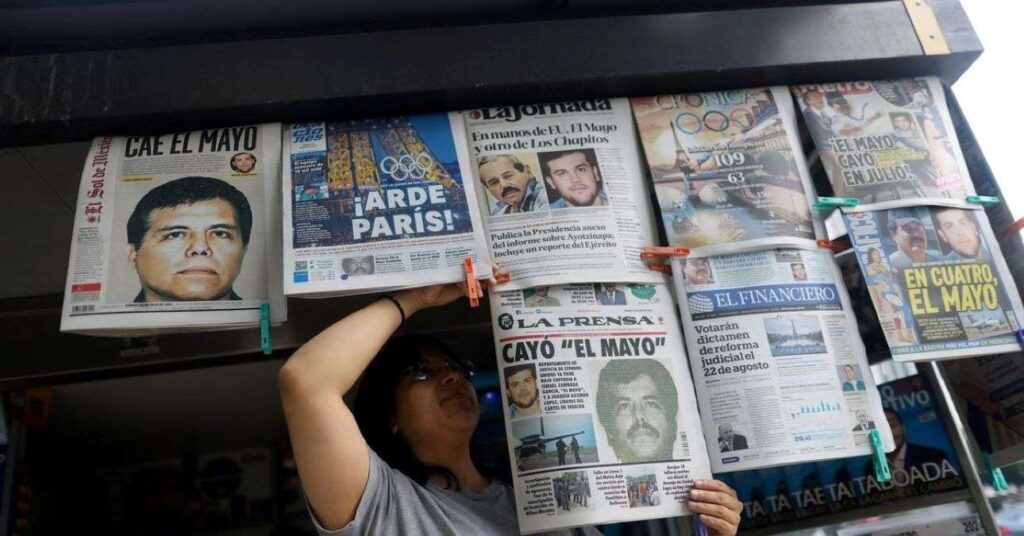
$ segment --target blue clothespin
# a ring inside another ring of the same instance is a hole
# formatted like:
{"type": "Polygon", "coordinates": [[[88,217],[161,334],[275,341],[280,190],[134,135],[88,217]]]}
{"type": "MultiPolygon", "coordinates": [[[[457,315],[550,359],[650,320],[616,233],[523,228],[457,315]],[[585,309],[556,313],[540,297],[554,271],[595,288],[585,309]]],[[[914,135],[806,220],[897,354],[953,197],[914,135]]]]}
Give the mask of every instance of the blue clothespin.
{"type": "Polygon", "coordinates": [[[272,346],[270,324],[270,303],[262,303],[260,309],[260,333],[262,353],[266,355],[272,354],[272,346]]]}
{"type": "Polygon", "coordinates": [[[987,452],[982,452],[983,459],[987,468],[992,477],[992,482],[994,489],[998,492],[1003,492],[1008,491],[1008,484],[1000,468],[993,465],[987,452]]]}
{"type": "Polygon", "coordinates": [[[1023,348],[1024,346],[1024,329],[1023,329],[1016,331],[1016,335],[1019,343],[1023,348]]]}
{"type": "Polygon", "coordinates": [[[884,451],[883,444],[880,433],[877,429],[869,432],[869,437],[872,453],[872,460],[875,472],[875,477],[877,482],[886,482],[892,479],[892,477],[884,451]]]}
{"type": "Polygon", "coordinates": [[[695,526],[696,532],[696,536],[708,536],[707,528],[704,524],[700,519],[700,515],[695,513],[694,516],[695,526]]]}
{"type": "Polygon", "coordinates": [[[859,200],[855,198],[831,197],[818,197],[816,202],[811,206],[816,210],[830,210],[842,207],[853,207],[859,205],[859,200]]]}
{"type": "Polygon", "coordinates": [[[1001,202],[999,197],[995,196],[968,195],[966,199],[967,203],[978,204],[984,206],[998,205],[1001,202]]]}

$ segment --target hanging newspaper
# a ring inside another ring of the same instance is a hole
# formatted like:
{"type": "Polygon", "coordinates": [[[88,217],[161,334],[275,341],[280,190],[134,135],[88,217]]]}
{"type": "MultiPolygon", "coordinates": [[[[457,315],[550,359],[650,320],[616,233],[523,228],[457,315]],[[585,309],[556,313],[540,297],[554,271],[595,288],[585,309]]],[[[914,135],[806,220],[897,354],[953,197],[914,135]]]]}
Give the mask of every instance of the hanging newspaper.
{"type": "Polygon", "coordinates": [[[924,204],[964,206],[967,196],[975,193],[948,111],[941,82],[935,76],[899,80],[801,85],[791,88],[799,101],[804,118],[836,196],[859,199],[859,206],[852,210],[870,210],[924,204]]]}
{"type": "Polygon", "coordinates": [[[279,218],[280,124],[212,129],[159,136],[95,138],[86,161],[80,186],[62,316],[61,331],[95,334],[122,335],[259,326],[261,304],[270,303],[272,322],[279,323],[286,319],[286,305],[281,291],[279,218]]]}
{"type": "Polygon", "coordinates": [[[739,499],[744,505],[740,525],[741,532],[769,526],[776,528],[788,522],[890,503],[894,501],[945,493],[966,488],[966,479],[938,409],[935,396],[925,377],[917,375],[878,385],[887,422],[892,430],[896,449],[885,455],[893,477],[888,481],[877,481],[871,457],[864,456],[806,463],[774,468],[735,472],[718,476],[736,490],[739,499]]]}
{"type": "Polygon", "coordinates": [[[783,246],[814,247],[817,235],[808,200],[812,187],[802,153],[792,101],[785,87],[766,88],[632,98],[631,102],[657,196],[663,226],[670,245],[690,248],[694,255],[710,255],[783,246]]]}
{"type": "Polygon", "coordinates": [[[604,283],[541,287],[519,291],[492,292],[490,302],[502,394],[507,402],[506,426],[520,530],[532,533],[567,527],[686,515],[685,500],[694,479],[710,477],[710,468],[670,290],[666,284],[628,284],[604,283]]]}
{"type": "Polygon", "coordinates": [[[472,258],[479,278],[491,277],[491,268],[476,208],[476,195],[464,145],[464,127],[458,113],[439,113],[382,119],[328,123],[305,123],[290,125],[285,129],[284,232],[285,294],[308,296],[338,296],[464,280],[463,259],[472,258]]]}
{"type": "Polygon", "coordinates": [[[918,361],[984,355],[1021,350],[1016,334],[1020,330],[1021,302],[1016,286],[1008,273],[983,211],[944,207],[923,207],[916,207],[843,214],[850,238],[893,357],[896,361],[918,361]]]}
{"type": "Polygon", "coordinates": [[[718,473],[867,454],[871,453],[868,437],[870,430],[879,429],[887,450],[892,450],[892,441],[840,276],[829,251],[780,249],[718,257],[673,259],[673,269],[690,361],[694,374],[705,437],[718,439],[709,443],[712,467],[718,473]]]}
{"type": "Polygon", "coordinates": [[[628,102],[624,99],[594,99],[556,103],[479,109],[464,112],[476,179],[484,186],[478,201],[488,229],[490,250],[495,261],[512,276],[512,282],[502,288],[513,290],[544,284],[561,284],[581,281],[612,282],[618,281],[655,282],[662,276],[648,269],[640,260],[640,249],[657,241],[648,199],[649,195],[639,162],[628,102]]]}

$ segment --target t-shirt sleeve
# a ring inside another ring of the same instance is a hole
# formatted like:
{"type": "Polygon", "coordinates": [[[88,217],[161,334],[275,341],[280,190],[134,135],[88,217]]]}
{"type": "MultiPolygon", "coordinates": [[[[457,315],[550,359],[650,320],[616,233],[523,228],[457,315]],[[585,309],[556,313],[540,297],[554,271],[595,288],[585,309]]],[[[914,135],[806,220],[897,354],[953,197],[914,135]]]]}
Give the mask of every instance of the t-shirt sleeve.
{"type": "Polygon", "coordinates": [[[369,472],[367,482],[353,519],[347,526],[334,530],[325,529],[314,514],[307,500],[306,505],[316,529],[321,536],[352,536],[366,534],[367,528],[375,517],[385,515],[391,505],[393,498],[394,470],[383,461],[372,449],[368,449],[369,455],[369,472]]]}

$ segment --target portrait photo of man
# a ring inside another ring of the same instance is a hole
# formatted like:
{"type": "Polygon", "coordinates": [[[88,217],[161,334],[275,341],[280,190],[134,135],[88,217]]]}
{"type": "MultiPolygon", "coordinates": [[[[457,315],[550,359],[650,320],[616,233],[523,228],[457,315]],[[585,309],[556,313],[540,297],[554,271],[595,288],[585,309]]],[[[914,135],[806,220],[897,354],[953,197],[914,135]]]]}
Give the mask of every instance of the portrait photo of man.
{"type": "Polygon", "coordinates": [[[649,358],[636,359],[618,359],[608,362],[599,373],[596,397],[596,409],[599,421],[607,437],[608,442],[619,461],[625,463],[665,461],[671,459],[676,438],[678,405],[677,391],[670,373],[659,361],[649,358]]]}
{"type": "Polygon", "coordinates": [[[505,380],[508,403],[509,418],[515,418],[539,415],[541,410],[535,364],[522,364],[508,367],[504,369],[505,380]]]}
{"type": "Polygon", "coordinates": [[[857,424],[855,426],[851,431],[858,432],[866,432],[876,428],[874,421],[871,421],[866,411],[864,410],[857,410],[855,414],[857,424]]]}
{"type": "Polygon", "coordinates": [[[842,390],[845,392],[849,392],[864,391],[866,388],[864,382],[859,377],[858,370],[852,365],[848,364],[843,366],[842,390]]]}
{"type": "Polygon", "coordinates": [[[887,228],[889,236],[896,245],[898,249],[889,256],[890,266],[896,278],[902,270],[910,267],[915,263],[942,260],[942,254],[935,250],[930,248],[926,228],[922,221],[912,209],[890,209],[887,213],[887,228]]]}
{"type": "Polygon", "coordinates": [[[342,259],[342,268],[344,272],[350,276],[355,276],[370,275],[374,274],[375,270],[374,256],[370,255],[368,256],[350,257],[342,259]]]}
{"type": "Polygon", "coordinates": [[[715,283],[708,260],[704,258],[699,258],[685,259],[680,260],[685,282],[696,285],[715,283]]]}
{"type": "Polygon", "coordinates": [[[603,283],[595,285],[595,289],[600,305],[626,305],[626,299],[625,294],[621,289],[620,291],[615,283],[603,283]]]}
{"type": "Polygon", "coordinates": [[[490,215],[497,215],[548,210],[548,198],[545,190],[533,174],[531,168],[516,155],[505,154],[486,156],[478,160],[478,171],[480,180],[494,201],[490,206],[490,215]]]}
{"type": "Polygon", "coordinates": [[[791,263],[791,270],[793,277],[795,281],[807,281],[807,274],[805,265],[802,263],[791,263]]]}
{"type": "Polygon", "coordinates": [[[177,179],[155,187],[144,195],[136,205],[127,223],[128,261],[138,275],[140,290],[133,301],[144,302],[241,300],[232,287],[241,270],[249,242],[253,222],[250,204],[243,193],[227,182],[214,178],[196,176],[177,179]]]}
{"type": "Polygon", "coordinates": [[[745,436],[734,432],[732,425],[727,422],[718,426],[718,443],[720,452],[728,452],[732,451],[745,450],[749,448],[747,440],[745,436]]]}
{"type": "Polygon", "coordinates": [[[548,193],[548,199],[557,199],[549,204],[551,209],[603,206],[608,203],[595,153],[592,149],[573,149],[562,151],[537,153],[548,193]]]}
{"type": "Polygon", "coordinates": [[[540,307],[559,306],[560,304],[559,300],[549,294],[550,286],[542,286],[531,289],[527,289],[523,294],[528,294],[523,303],[528,307],[540,307]]]}
{"type": "Polygon", "coordinates": [[[970,210],[943,207],[934,209],[932,215],[937,235],[942,243],[950,250],[946,258],[952,260],[968,260],[989,261],[989,256],[982,246],[982,241],[976,220],[970,210]]]}
{"type": "Polygon", "coordinates": [[[256,165],[257,159],[252,153],[246,152],[241,152],[233,155],[230,160],[230,168],[237,173],[247,174],[253,172],[256,165]]]}

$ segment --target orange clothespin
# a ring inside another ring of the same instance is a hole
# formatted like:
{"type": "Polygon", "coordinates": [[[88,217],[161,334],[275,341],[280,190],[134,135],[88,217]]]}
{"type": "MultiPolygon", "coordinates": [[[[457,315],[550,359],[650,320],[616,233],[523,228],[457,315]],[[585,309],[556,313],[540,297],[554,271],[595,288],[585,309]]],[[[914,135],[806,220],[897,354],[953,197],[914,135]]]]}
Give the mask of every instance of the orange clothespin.
{"type": "Polygon", "coordinates": [[[1024,229],[1024,218],[1022,218],[1015,221],[1015,222],[1008,226],[999,233],[996,240],[1003,240],[1012,235],[1024,229]]]}
{"type": "Polygon", "coordinates": [[[828,249],[835,252],[842,250],[839,245],[829,240],[825,239],[817,239],[817,245],[822,248],[828,249]]]}
{"type": "Polygon", "coordinates": [[[510,282],[512,278],[510,273],[504,272],[505,273],[498,272],[494,272],[493,276],[496,282],[500,284],[502,283],[506,283],[510,282]]]}
{"type": "Polygon", "coordinates": [[[466,294],[471,307],[475,308],[479,306],[479,294],[480,288],[476,276],[475,266],[472,258],[468,257],[464,259],[464,268],[466,280],[466,294]]]}
{"type": "Polygon", "coordinates": [[[647,266],[650,270],[668,274],[672,274],[672,270],[670,266],[662,263],[653,263],[651,264],[647,264],[647,266]]]}
{"type": "Polygon", "coordinates": [[[664,257],[671,257],[688,256],[690,252],[689,248],[683,247],[665,247],[647,246],[649,247],[644,247],[641,253],[641,259],[654,259],[664,257]]]}

